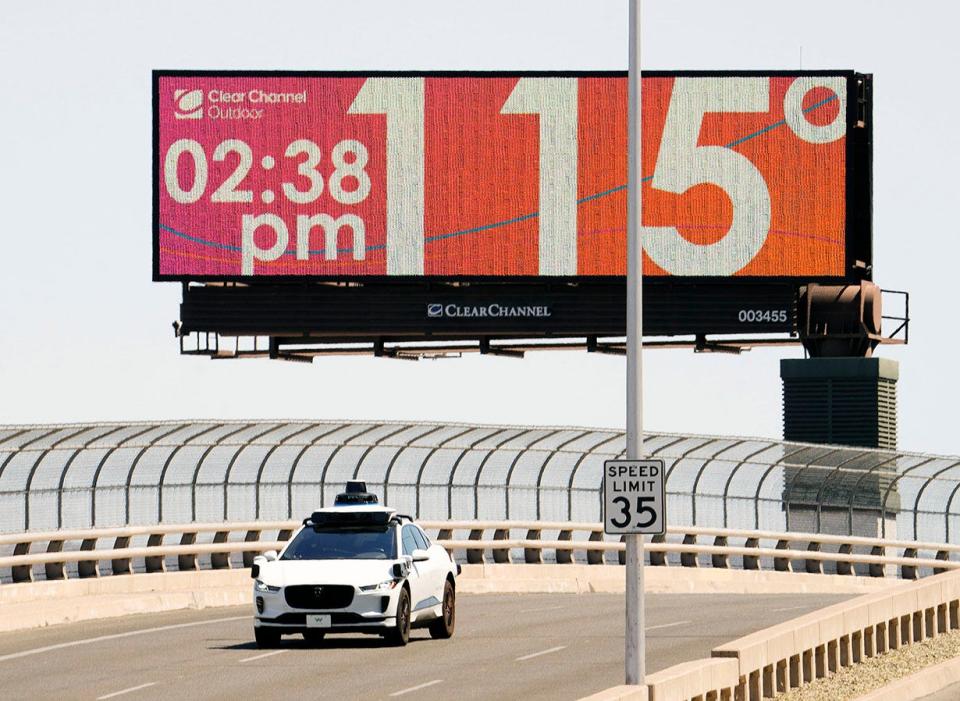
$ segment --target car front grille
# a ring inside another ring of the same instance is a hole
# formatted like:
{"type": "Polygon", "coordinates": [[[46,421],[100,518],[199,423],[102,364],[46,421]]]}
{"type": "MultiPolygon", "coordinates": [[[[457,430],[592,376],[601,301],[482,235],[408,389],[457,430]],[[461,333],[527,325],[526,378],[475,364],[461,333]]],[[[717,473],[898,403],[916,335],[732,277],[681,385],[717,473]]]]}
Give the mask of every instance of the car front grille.
{"type": "Polygon", "coordinates": [[[293,608],[308,609],[332,609],[345,608],[351,604],[354,596],[354,587],[349,585],[297,585],[285,588],[285,598],[288,605],[293,608]]]}

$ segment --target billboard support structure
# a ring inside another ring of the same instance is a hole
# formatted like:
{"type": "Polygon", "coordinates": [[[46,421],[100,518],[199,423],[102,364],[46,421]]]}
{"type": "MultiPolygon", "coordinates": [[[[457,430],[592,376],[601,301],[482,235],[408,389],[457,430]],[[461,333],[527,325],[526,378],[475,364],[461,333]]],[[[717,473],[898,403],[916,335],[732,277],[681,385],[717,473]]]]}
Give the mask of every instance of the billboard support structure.
{"type": "MultiPolygon", "coordinates": [[[[628,144],[627,259],[627,357],[626,458],[636,460],[642,458],[643,448],[642,403],[642,281],[643,261],[641,183],[642,174],[641,141],[642,104],[641,97],[641,0],[629,0],[628,144]]],[[[625,684],[643,684],[645,679],[644,547],[642,535],[626,534],[625,639],[625,684]]]]}

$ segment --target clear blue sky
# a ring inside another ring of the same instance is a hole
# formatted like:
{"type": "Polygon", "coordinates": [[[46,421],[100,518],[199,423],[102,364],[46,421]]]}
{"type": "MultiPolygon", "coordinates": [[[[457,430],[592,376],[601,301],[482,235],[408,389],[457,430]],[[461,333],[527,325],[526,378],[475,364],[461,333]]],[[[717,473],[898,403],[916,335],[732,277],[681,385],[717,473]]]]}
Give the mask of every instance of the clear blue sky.
{"type": "MultiPolygon", "coordinates": [[[[0,341],[0,423],[149,418],[382,418],[620,427],[624,417],[624,360],[582,353],[534,354],[523,361],[486,357],[415,363],[368,358],[329,358],[307,365],[265,361],[219,362],[179,356],[170,324],[178,315],[179,285],[151,282],[150,70],[154,68],[367,69],[626,69],[627,6],[623,0],[440,2],[436,1],[164,2],[81,2],[5,3],[0,24],[0,94],[4,107],[0,139],[0,341]]],[[[911,346],[879,353],[900,360],[900,445],[907,449],[960,454],[951,400],[958,387],[951,348],[960,333],[948,308],[951,271],[939,268],[960,251],[952,208],[957,200],[954,165],[960,137],[954,124],[960,101],[951,76],[960,59],[955,30],[960,13],[946,2],[684,2],[647,0],[644,5],[644,63],[650,69],[787,69],[802,68],[850,68],[875,74],[875,278],[882,286],[911,290],[914,322],[911,346]]],[[[801,356],[799,349],[755,350],[739,357],[662,350],[646,353],[646,426],[650,430],[778,437],[781,430],[779,358],[801,356]]]]}

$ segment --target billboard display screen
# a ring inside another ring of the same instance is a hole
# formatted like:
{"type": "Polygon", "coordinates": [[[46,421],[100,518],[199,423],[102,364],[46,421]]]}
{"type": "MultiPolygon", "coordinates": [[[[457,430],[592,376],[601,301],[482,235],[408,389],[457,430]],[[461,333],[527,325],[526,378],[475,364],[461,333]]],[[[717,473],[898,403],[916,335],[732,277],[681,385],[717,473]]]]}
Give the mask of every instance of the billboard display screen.
{"type": "MultiPolygon", "coordinates": [[[[612,278],[626,275],[627,81],[626,73],[284,73],[154,71],[154,278],[158,280],[365,280],[458,279],[532,281],[612,278]]],[[[848,71],[776,73],[645,73],[643,81],[643,158],[644,274],[653,278],[841,279],[851,277],[855,260],[869,265],[869,148],[850,136],[861,125],[862,76],[848,71]]]]}

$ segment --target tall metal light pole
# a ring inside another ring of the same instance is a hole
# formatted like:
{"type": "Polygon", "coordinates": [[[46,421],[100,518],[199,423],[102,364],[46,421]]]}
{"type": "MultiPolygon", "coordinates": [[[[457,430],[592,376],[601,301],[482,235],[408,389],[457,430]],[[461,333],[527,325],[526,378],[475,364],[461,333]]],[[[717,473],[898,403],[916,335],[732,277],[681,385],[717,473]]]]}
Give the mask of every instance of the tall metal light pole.
{"type": "MultiPolygon", "coordinates": [[[[642,393],[642,265],[643,259],[641,205],[641,36],[641,0],[629,0],[628,150],[627,257],[627,372],[626,456],[629,460],[643,458],[642,393]]],[[[644,580],[644,548],[642,535],[626,535],[625,656],[625,680],[627,684],[643,684],[645,677],[644,580]]]]}

